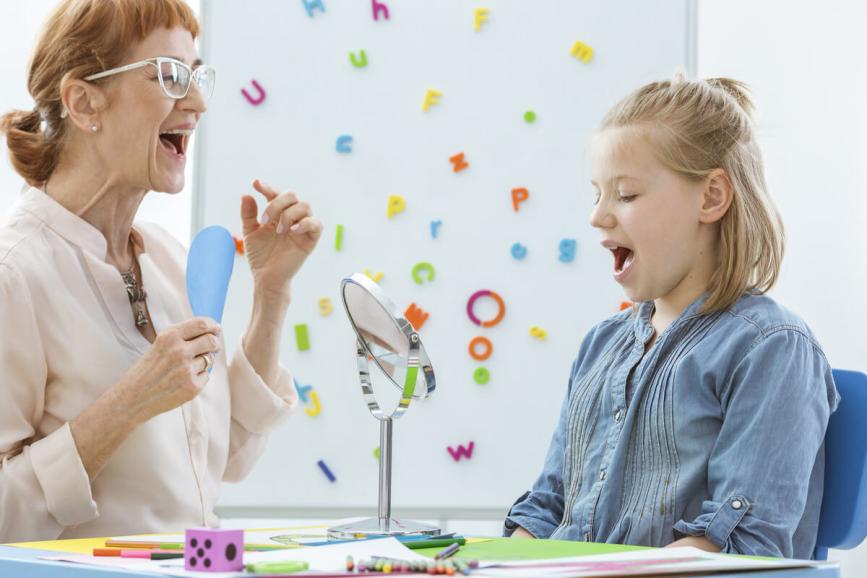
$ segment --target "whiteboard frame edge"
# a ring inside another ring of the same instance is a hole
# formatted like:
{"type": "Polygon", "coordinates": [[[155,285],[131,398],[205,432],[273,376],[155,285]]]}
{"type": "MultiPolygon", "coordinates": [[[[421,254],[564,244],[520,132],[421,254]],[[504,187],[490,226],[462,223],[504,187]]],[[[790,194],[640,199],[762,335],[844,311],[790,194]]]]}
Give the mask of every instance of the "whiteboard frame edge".
{"type": "MultiPolygon", "coordinates": [[[[202,228],[205,212],[205,199],[202,189],[203,172],[202,168],[204,163],[206,148],[207,123],[197,128],[198,135],[194,159],[191,216],[190,227],[190,240],[194,239],[197,232],[202,228]]],[[[210,51],[209,41],[210,35],[203,31],[209,29],[209,14],[208,5],[210,0],[200,0],[200,10],[199,19],[201,32],[199,37],[200,43],[200,56],[203,62],[208,62],[210,51]]]]}
{"type": "MultiPolygon", "coordinates": [[[[685,9],[686,15],[686,48],[685,61],[687,72],[690,78],[696,78],[698,73],[698,12],[699,8],[698,4],[698,0],[686,0],[686,5],[685,9]]],[[[207,0],[202,0],[203,3],[207,0]]]]}

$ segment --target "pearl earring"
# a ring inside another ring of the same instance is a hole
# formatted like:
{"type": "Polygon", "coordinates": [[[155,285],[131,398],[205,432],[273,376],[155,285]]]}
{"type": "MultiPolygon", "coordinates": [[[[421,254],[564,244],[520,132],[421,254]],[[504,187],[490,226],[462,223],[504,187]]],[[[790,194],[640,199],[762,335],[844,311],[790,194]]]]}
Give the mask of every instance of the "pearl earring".
{"type": "Polygon", "coordinates": [[[91,128],[92,132],[95,133],[99,130],[98,129],[97,125],[93,124],[91,128]]]}

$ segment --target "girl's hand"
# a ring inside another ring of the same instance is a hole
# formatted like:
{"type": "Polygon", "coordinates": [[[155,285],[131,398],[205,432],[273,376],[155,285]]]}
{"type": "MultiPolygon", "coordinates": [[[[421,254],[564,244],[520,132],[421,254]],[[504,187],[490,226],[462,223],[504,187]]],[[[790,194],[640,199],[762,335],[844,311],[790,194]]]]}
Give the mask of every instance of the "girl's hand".
{"type": "Polygon", "coordinates": [[[534,539],[535,537],[529,532],[522,527],[518,526],[514,531],[511,536],[512,538],[529,539],[534,539]]]}
{"type": "Polygon", "coordinates": [[[255,288],[268,294],[288,296],[291,281],[315,246],[322,234],[323,224],[313,217],[309,204],[303,202],[292,192],[281,193],[256,179],[252,186],[268,200],[260,222],[257,218],[258,207],[255,199],[249,195],[242,196],[241,209],[245,252],[252,272],[255,288]]]}

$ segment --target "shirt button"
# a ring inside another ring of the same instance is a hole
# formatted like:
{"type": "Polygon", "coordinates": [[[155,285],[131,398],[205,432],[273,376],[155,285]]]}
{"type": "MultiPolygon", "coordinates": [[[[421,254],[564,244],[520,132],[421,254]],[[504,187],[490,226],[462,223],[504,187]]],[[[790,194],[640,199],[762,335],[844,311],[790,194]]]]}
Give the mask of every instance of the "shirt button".
{"type": "Polygon", "coordinates": [[[606,471],[607,470],[604,469],[600,470],[599,479],[600,481],[604,481],[606,476],[606,471]]]}
{"type": "Polygon", "coordinates": [[[731,503],[732,508],[735,510],[739,510],[742,506],[742,502],[739,500],[733,500],[731,503]]]}
{"type": "Polygon", "coordinates": [[[621,420],[623,416],[623,411],[622,409],[618,409],[614,416],[615,421],[619,423],[621,420]]]}

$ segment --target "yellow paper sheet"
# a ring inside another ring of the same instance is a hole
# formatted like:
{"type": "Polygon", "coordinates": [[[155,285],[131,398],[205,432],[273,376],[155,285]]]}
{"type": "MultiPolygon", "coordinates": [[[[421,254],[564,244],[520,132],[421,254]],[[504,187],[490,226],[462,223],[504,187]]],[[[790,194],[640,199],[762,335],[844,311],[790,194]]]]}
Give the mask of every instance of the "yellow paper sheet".
{"type": "MultiPolygon", "coordinates": [[[[92,554],[94,548],[101,548],[105,547],[105,542],[107,538],[103,537],[99,538],[91,538],[45,541],[13,543],[3,545],[16,547],[82,554],[92,554]]],[[[321,528],[323,526],[301,526],[303,527],[283,528],[265,528],[250,531],[267,531],[284,532],[289,533],[294,531],[317,528],[321,528]]],[[[467,538],[467,544],[489,541],[489,538],[467,538]]],[[[160,536],[173,535],[172,534],[147,534],[141,536],[160,536]]]]}
{"type": "Polygon", "coordinates": [[[34,549],[55,551],[82,554],[92,554],[94,548],[101,548],[105,547],[105,538],[85,538],[81,539],[75,539],[31,542],[27,542],[4,544],[6,546],[34,549]]]}
{"type": "MultiPolygon", "coordinates": [[[[82,554],[92,554],[94,548],[105,548],[107,537],[96,537],[90,538],[44,541],[26,542],[4,544],[2,545],[7,546],[63,552],[82,554]]],[[[264,528],[260,530],[250,530],[253,531],[270,531],[290,533],[299,531],[326,527],[322,525],[305,526],[286,528],[264,528]]],[[[142,534],[141,537],[156,537],[173,535],[173,533],[166,533],[162,534],[142,534]]]]}

